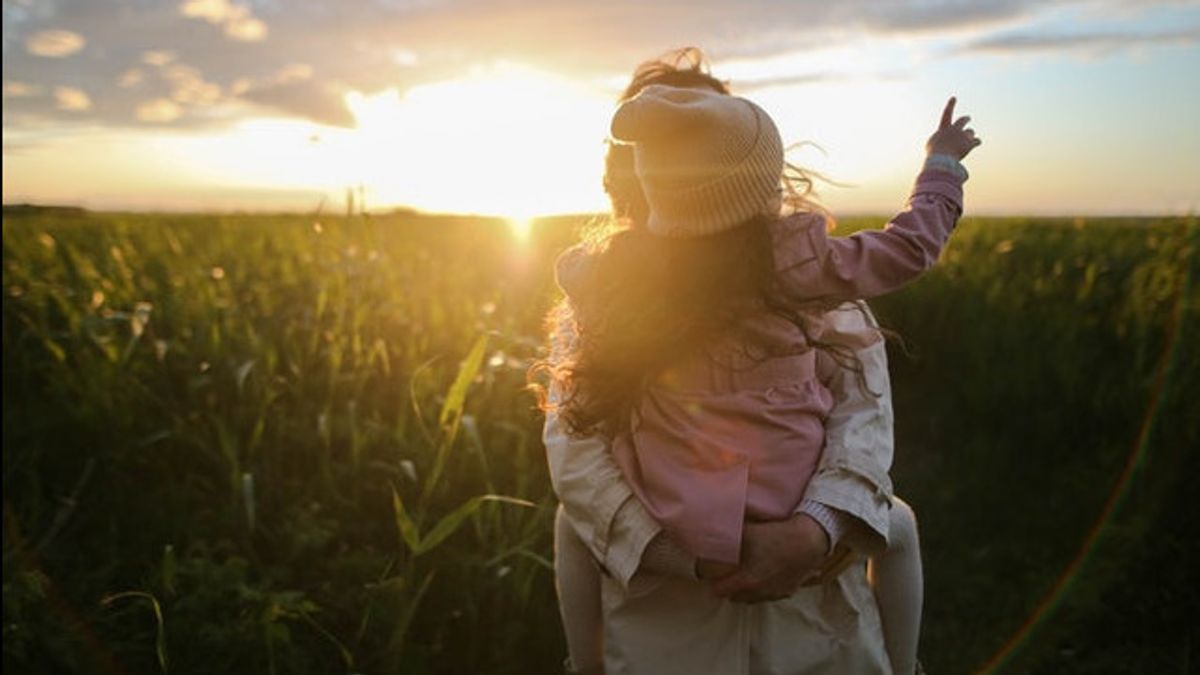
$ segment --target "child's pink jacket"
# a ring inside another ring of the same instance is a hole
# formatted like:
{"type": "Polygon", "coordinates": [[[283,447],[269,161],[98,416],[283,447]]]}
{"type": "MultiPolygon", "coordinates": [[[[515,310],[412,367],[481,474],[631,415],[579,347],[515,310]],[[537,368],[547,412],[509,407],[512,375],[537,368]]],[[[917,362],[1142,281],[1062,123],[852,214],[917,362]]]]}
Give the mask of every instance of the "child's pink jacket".
{"type": "MultiPolygon", "coordinates": [[[[824,441],[824,421],[832,406],[832,396],[818,378],[818,354],[791,322],[764,313],[749,324],[756,345],[768,345],[772,354],[785,354],[760,360],[746,356],[734,343],[718,347],[719,354],[685,359],[656,379],[634,410],[630,431],[616,435],[611,446],[614,457],[639,500],[670,535],[697,557],[728,563],[738,562],[744,521],[785,519],[794,512],[816,467],[824,441]]],[[[919,175],[907,207],[882,230],[863,231],[844,238],[828,237],[824,218],[809,213],[790,216],[772,226],[775,268],[785,291],[801,298],[827,300],[829,304],[881,295],[912,281],[935,263],[961,212],[963,178],[948,172],[928,168],[919,175]]],[[[577,253],[560,259],[558,275],[568,297],[588,265],[577,253]]]]}

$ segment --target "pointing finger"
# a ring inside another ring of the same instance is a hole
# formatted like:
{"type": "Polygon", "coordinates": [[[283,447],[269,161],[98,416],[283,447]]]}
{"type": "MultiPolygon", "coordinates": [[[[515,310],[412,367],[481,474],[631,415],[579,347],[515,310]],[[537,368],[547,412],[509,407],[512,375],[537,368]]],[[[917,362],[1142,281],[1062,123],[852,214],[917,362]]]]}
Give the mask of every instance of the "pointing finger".
{"type": "Polygon", "coordinates": [[[948,100],[941,117],[939,128],[945,128],[949,126],[953,117],[954,108],[956,103],[956,97],[951,96],[948,100]]]}

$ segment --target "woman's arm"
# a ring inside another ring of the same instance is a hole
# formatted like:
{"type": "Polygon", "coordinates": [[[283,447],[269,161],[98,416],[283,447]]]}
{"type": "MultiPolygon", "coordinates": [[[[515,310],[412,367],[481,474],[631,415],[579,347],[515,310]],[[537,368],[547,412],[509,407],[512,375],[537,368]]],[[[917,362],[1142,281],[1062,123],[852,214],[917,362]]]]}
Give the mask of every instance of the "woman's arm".
{"type": "Polygon", "coordinates": [[[561,502],[568,520],[600,565],[625,588],[638,569],[647,546],[662,530],[633,494],[609,451],[608,442],[597,436],[577,438],[567,434],[563,424],[554,412],[548,412],[543,434],[553,487],[561,502]]]}
{"type": "MultiPolygon", "coordinates": [[[[686,553],[666,540],[661,528],[633,494],[611,453],[607,440],[600,436],[577,437],[569,434],[565,424],[553,410],[547,412],[543,434],[552,485],[563,506],[565,515],[595,559],[622,587],[626,587],[643,562],[643,556],[670,561],[687,560],[686,553]],[[653,540],[655,545],[646,551],[653,540]]],[[[574,338],[570,325],[559,325],[552,343],[554,355],[563,354],[574,338]]],[[[547,394],[552,405],[560,401],[561,393],[553,384],[547,394]]]]}
{"type": "Polygon", "coordinates": [[[826,441],[818,467],[807,488],[800,510],[812,515],[834,534],[840,535],[846,545],[871,555],[886,546],[892,488],[889,472],[893,459],[893,415],[886,349],[876,321],[866,304],[862,301],[843,305],[825,315],[826,327],[825,339],[859,345],[855,352],[862,364],[866,387],[865,392],[854,373],[841,367],[833,367],[825,383],[834,395],[834,406],[826,422],[826,441]],[[820,507],[832,508],[843,519],[832,528],[819,514],[820,507]]]}

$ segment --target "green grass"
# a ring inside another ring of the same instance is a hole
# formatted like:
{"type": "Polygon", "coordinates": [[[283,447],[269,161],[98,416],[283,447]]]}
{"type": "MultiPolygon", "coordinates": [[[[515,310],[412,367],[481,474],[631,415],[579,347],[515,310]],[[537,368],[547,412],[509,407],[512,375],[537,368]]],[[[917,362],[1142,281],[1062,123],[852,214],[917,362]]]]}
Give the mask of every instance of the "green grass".
{"type": "MultiPolygon", "coordinates": [[[[554,673],[563,654],[549,566],[553,506],[532,398],[521,391],[525,367],[541,347],[541,318],[554,298],[549,263],[574,235],[575,220],[540,222],[529,242],[519,244],[498,221],[414,216],[339,218],[5,212],[3,235],[4,668],[13,672],[554,673]]],[[[1186,672],[1195,661],[1196,529],[1189,484],[1200,442],[1200,373],[1193,346],[1200,343],[1200,228],[1194,220],[966,220],[934,273],[902,292],[873,303],[884,323],[904,336],[910,353],[892,350],[897,426],[896,484],[921,519],[928,594],[922,657],[931,672],[970,672],[990,661],[1023,625],[1079,551],[1115,487],[1124,491],[1059,600],[1000,666],[1004,672],[1186,672]]]]}

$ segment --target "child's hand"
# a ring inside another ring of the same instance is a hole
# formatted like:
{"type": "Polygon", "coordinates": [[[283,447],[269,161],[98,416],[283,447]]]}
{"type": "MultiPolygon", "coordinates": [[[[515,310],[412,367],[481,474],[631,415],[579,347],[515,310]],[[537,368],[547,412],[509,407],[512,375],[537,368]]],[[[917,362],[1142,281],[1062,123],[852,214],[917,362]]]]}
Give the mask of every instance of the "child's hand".
{"type": "Polygon", "coordinates": [[[963,158],[974,148],[981,144],[982,140],[975,136],[975,130],[964,127],[970,120],[970,116],[963,116],[952,122],[956,101],[956,97],[950,97],[942,113],[939,127],[928,140],[926,146],[927,154],[944,154],[959,160],[963,158]]]}

